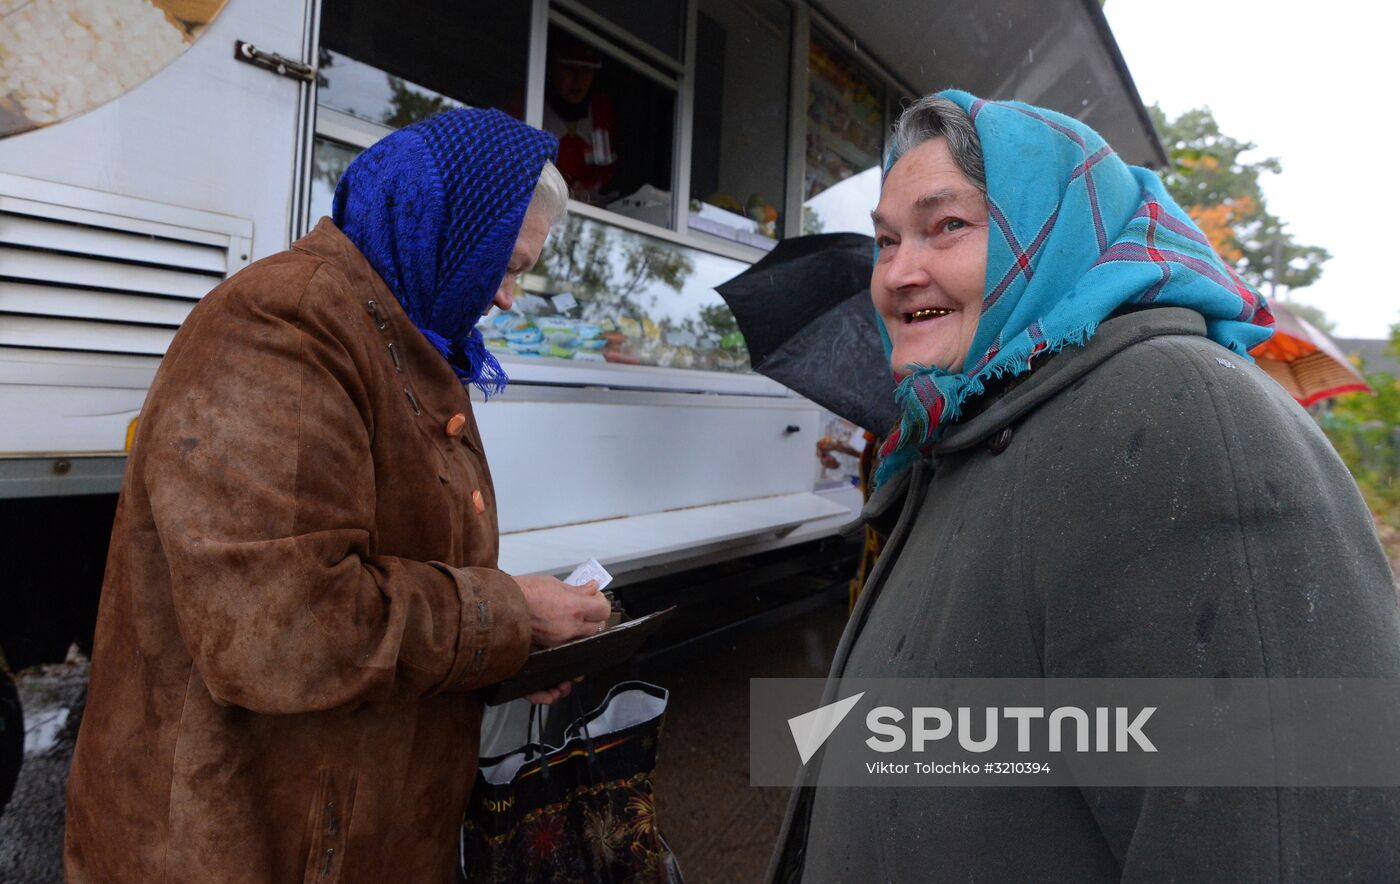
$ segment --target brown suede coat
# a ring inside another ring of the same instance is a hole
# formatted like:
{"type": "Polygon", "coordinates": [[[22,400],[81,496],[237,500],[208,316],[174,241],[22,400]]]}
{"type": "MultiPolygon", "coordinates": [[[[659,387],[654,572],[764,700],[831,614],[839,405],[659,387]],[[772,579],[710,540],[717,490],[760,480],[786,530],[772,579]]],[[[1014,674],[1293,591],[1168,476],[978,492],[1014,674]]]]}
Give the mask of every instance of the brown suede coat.
{"type": "Polygon", "coordinates": [[[417,331],[368,262],[328,219],[288,251],[259,261],[214,290],[191,314],[168,351],[145,405],[127,470],[103,591],[89,697],[69,783],[66,863],[69,882],[436,882],[454,880],[459,821],[476,771],[481,702],[473,690],[512,674],[523,664],[530,638],[528,609],[514,581],[497,569],[498,535],[493,488],[467,394],[445,361],[417,331]]]}

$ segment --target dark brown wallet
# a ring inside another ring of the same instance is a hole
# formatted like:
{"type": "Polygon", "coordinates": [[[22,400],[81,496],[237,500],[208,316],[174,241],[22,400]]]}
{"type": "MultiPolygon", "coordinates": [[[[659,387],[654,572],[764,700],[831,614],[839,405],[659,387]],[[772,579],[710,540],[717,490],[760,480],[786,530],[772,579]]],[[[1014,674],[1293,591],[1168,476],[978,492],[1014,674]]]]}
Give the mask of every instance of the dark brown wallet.
{"type": "Polygon", "coordinates": [[[532,651],[522,669],[510,678],[484,689],[483,696],[487,705],[498,705],[547,688],[551,688],[580,676],[587,676],[627,660],[639,650],[643,642],[676,612],[676,607],[672,607],[610,626],[600,633],[571,641],[551,648],[532,651]]]}

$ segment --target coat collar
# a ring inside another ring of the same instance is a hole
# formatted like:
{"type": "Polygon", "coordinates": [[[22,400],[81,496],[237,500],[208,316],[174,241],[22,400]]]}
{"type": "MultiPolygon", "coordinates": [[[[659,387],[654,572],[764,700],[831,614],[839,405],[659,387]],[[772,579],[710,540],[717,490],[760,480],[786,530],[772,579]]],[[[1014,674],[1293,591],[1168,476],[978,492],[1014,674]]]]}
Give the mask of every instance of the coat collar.
{"type": "Polygon", "coordinates": [[[1131,313],[1106,320],[1083,348],[1066,348],[1029,375],[1026,381],[1014,387],[971,419],[954,427],[934,448],[935,457],[950,454],[982,443],[1003,428],[1015,422],[1118,353],[1135,344],[1157,337],[1177,335],[1205,336],[1205,321],[1201,314],[1187,308],[1161,307],[1131,313]]]}
{"type": "Polygon", "coordinates": [[[342,272],[355,291],[372,292],[368,297],[372,297],[383,303],[393,304],[391,309],[402,310],[389,288],[364,256],[328,217],[323,217],[312,230],[292,244],[292,249],[309,253],[328,261],[342,272]]]}
{"type": "Polygon", "coordinates": [[[839,529],[843,535],[855,536],[867,525],[883,536],[888,536],[892,531],[903,507],[903,503],[911,490],[926,480],[932,469],[928,460],[920,459],[909,469],[903,471],[873,491],[864,505],[858,518],[839,529]]]}
{"type": "MultiPolygon", "coordinates": [[[[1160,307],[1115,317],[1102,323],[1096,333],[1083,348],[1066,348],[965,423],[956,425],[934,449],[935,458],[967,449],[984,442],[996,433],[1026,415],[1113,356],[1133,345],[1153,338],[1174,335],[1205,336],[1205,320],[1198,312],[1184,308],[1160,307]]],[[[909,492],[922,493],[916,482],[925,483],[935,469],[934,462],[924,458],[875,489],[863,508],[860,517],[840,530],[845,534],[854,534],[867,524],[885,536],[890,533],[909,492]]]]}
{"type": "MultiPolygon", "coordinates": [[[[326,261],[343,274],[363,311],[372,299],[388,326],[379,330],[387,339],[396,342],[406,385],[412,390],[413,399],[420,411],[419,419],[440,428],[457,413],[471,416],[470,400],[465,388],[446,361],[413,324],[392,292],[365,257],[329,218],[323,218],[311,231],[292,245],[293,250],[309,253],[326,261]]],[[[473,420],[467,420],[465,435],[469,443],[480,449],[481,443],[473,420]]],[[[387,348],[379,355],[387,362],[392,358],[387,348]]]]}

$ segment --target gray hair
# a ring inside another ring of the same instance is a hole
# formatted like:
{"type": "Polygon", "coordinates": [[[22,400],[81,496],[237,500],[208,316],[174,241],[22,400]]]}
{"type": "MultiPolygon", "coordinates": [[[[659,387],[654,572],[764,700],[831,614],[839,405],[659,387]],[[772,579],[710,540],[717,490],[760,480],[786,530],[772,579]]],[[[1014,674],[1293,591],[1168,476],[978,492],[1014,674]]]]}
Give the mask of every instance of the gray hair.
{"type": "Polygon", "coordinates": [[[895,125],[889,159],[903,156],[923,144],[939,138],[945,139],[956,164],[965,177],[981,191],[986,193],[986,175],[980,141],[971,117],[957,104],[936,94],[931,94],[920,98],[903,111],[895,125]]]}
{"type": "Polygon", "coordinates": [[[540,175],[527,211],[540,211],[546,213],[551,227],[559,221],[567,214],[568,188],[561,174],[552,162],[546,161],[540,175]]]}

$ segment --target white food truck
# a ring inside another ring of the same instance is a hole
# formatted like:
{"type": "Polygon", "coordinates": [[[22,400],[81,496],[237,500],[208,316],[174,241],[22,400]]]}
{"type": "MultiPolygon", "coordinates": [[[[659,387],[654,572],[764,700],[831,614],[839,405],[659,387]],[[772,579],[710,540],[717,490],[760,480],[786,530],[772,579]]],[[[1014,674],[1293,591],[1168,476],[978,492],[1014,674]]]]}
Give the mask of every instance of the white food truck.
{"type": "MultiPolygon", "coordinates": [[[[823,470],[813,446],[833,425],[821,408],[749,370],[742,337],[714,287],[759,258],[781,237],[868,228],[885,134],[902,100],[945,86],[1042,103],[1089,120],[1132,162],[1160,164],[1162,151],[1095,0],[954,0],[946,3],[777,0],[226,0],[40,0],[0,6],[13,51],[19,16],[68,7],[159,10],[189,49],[129,92],[60,122],[64,90],[96,90],[99,73],[56,37],[35,69],[53,75],[55,95],[35,97],[0,79],[0,119],[36,124],[0,141],[0,519],[4,520],[6,586],[0,596],[0,640],[15,666],[57,657],[90,626],[127,444],[160,358],[180,323],[210,287],[254,261],[284,249],[328,211],[336,178],[355,154],[396,127],[455,104],[492,105],[559,134],[576,199],[521,292],[519,312],[484,320],[488,340],[513,380],[508,391],[477,409],[498,491],[504,570],[560,574],[595,557],[625,585],[666,580],[697,597],[764,582],[808,588],[767,597],[798,606],[813,587],[836,587],[829,543],[861,501],[849,470],[823,470]],[[812,570],[830,575],[826,583],[793,579],[812,570]]],[[[94,35],[139,61],[165,38],[146,31],[94,35]]],[[[769,610],[758,602],[721,606],[749,618],[769,610]]]]}

